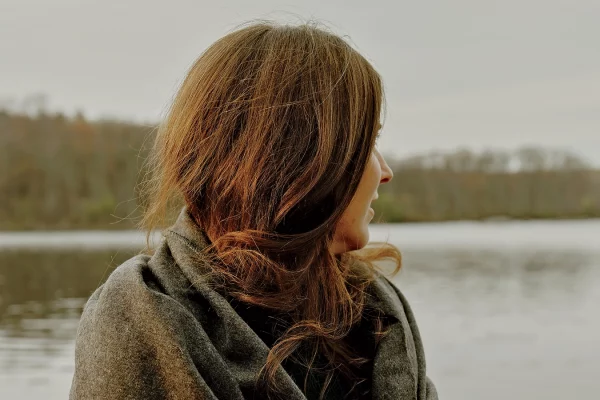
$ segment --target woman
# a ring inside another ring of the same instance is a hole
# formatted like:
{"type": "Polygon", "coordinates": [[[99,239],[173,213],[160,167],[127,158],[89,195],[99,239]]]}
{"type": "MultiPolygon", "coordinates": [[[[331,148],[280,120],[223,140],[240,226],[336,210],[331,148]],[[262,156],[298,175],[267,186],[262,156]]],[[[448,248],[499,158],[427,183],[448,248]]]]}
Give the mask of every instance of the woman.
{"type": "Polygon", "coordinates": [[[76,341],[76,364],[71,399],[337,399],[348,398],[399,399],[437,399],[435,389],[426,376],[424,354],[418,330],[408,304],[398,290],[374,268],[374,261],[387,258],[400,267],[400,254],[394,246],[367,247],[369,222],[374,216],[369,204],[377,198],[377,186],[392,179],[392,172],[375,146],[383,98],[381,78],[367,61],[339,37],[310,25],[290,26],[259,22],[229,34],[210,46],[193,65],[177,95],[168,116],[159,129],[149,164],[151,174],[145,185],[146,210],[140,225],[148,232],[167,225],[158,248],[135,256],[118,267],[90,298],[83,313],[76,341]],[[175,223],[169,226],[166,216],[173,205],[181,210],[175,223]]]}

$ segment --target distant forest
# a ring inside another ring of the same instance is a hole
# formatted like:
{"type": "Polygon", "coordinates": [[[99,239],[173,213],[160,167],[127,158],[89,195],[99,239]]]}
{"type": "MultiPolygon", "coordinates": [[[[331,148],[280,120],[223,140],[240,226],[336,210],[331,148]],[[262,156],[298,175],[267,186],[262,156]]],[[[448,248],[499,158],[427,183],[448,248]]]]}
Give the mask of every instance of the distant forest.
{"type": "MultiPolygon", "coordinates": [[[[80,114],[74,117],[40,111],[34,115],[0,109],[0,230],[69,229],[132,229],[141,214],[136,189],[143,175],[142,168],[156,128],[117,121],[89,121],[80,114]]],[[[379,188],[380,198],[373,203],[376,213],[375,222],[415,222],[497,218],[528,219],[585,218],[600,217],[600,171],[593,169],[574,154],[566,151],[540,148],[524,148],[510,152],[495,151],[473,152],[465,149],[447,153],[430,153],[403,159],[387,159],[394,172],[394,180],[379,188]]]]}

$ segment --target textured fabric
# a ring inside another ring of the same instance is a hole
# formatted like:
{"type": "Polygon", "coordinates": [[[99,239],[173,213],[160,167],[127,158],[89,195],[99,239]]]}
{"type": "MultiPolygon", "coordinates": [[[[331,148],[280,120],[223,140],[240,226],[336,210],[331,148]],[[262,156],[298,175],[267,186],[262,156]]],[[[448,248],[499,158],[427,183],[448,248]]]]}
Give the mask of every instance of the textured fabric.
{"type": "MultiPolygon", "coordinates": [[[[93,293],[83,311],[76,338],[75,369],[70,395],[70,399],[210,399],[229,400],[266,398],[255,385],[255,379],[266,360],[269,347],[234,309],[229,301],[207,285],[202,274],[208,267],[200,263],[193,255],[208,242],[184,208],[175,224],[164,232],[159,247],[153,256],[143,255],[134,256],[115,269],[104,284],[93,293]]],[[[372,366],[371,399],[402,399],[435,400],[437,396],[434,386],[426,376],[424,351],[415,320],[406,300],[394,285],[380,276],[370,289],[367,305],[377,309],[390,321],[389,332],[377,347],[372,366]]],[[[283,365],[277,370],[276,381],[285,390],[285,399],[291,400],[313,398],[304,394],[283,365]]]]}
{"type": "MultiPolygon", "coordinates": [[[[232,299],[230,301],[234,309],[267,346],[271,347],[284,331],[281,322],[282,316],[264,308],[250,305],[232,299]]],[[[327,378],[327,360],[324,354],[317,353],[312,361],[312,368],[308,369],[305,363],[299,362],[293,357],[288,357],[282,364],[285,370],[303,391],[307,398],[318,398],[320,393],[327,378]]],[[[372,361],[352,369],[357,378],[351,379],[343,375],[340,371],[336,371],[327,389],[327,398],[355,400],[368,398],[371,390],[372,361]]],[[[376,346],[370,310],[365,310],[362,321],[354,325],[344,340],[355,357],[361,357],[372,360],[375,354],[376,346]]],[[[312,358],[314,349],[311,344],[307,344],[293,354],[297,356],[301,356],[307,360],[312,358]]]]}

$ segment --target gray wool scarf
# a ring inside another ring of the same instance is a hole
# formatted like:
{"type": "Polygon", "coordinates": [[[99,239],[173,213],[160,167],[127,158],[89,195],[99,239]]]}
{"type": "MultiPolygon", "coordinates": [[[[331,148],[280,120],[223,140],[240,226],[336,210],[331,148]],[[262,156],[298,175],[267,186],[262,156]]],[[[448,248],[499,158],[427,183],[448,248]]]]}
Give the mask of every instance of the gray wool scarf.
{"type": "MultiPolygon", "coordinates": [[[[71,400],[104,399],[204,399],[233,400],[266,398],[256,388],[255,381],[270,349],[238,314],[226,299],[206,284],[193,254],[208,243],[184,206],[174,225],[164,231],[160,245],[152,256],[136,255],[117,267],[102,286],[93,293],[83,311],[76,338],[75,370],[70,393],[71,400]]],[[[397,288],[383,276],[379,276],[371,288],[374,295],[367,297],[369,305],[378,309],[392,321],[388,333],[378,344],[373,364],[372,399],[434,400],[438,398],[434,386],[427,376],[423,346],[413,314],[406,300],[397,288]]],[[[307,400],[306,396],[281,365],[275,378],[289,400],[307,400]]]]}

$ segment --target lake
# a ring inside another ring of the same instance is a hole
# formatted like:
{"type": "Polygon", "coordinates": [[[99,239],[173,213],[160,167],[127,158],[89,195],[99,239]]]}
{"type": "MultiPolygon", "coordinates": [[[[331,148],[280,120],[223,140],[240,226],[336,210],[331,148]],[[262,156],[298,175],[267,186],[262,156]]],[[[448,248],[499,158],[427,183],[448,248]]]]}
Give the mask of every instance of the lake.
{"type": "MultiPolygon", "coordinates": [[[[427,224],[371,225],[371,240],[388,240],[402,248],[404,260],[403,269],[393,280],[403,291],[415,311],[425,346],[429,375],[435,382],[443,400],[545,399],[598,398],[600,391],[600,312],[600,220],[577,221],[487,222],[462,222],[427,224]]],[[[141,248],[144,238],[137,232],[54,232],[50,233],[0,233],[0,399],[67,399],[73,370],[74,338],[80,314],[87,298],[114,268],[141,248]]]]}

